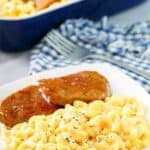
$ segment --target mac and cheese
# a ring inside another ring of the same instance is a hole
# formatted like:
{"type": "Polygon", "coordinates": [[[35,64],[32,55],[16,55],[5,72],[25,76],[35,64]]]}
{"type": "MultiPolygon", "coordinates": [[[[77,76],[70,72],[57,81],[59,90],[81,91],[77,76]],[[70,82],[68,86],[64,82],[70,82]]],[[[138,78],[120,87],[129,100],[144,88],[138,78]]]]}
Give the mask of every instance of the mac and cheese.
{"type": "MultiPolygon", "coordinates": [[[[33,14],[37,12],[39,11],[37,10],[36,9],[35,4],[35,0],[26,0],[28,1],[22,0],[0,0],[0,17],[18,17],[27,16],[31,14],[33,14]]],[[[68,2],[70,0],[62,0],[55,2],[48,7],[54,7],[61,4],[68,2]]]]}
{"type": "Polygon", "coordinates": [[[141,150],[146,147],[150,145],[150,122],[145,118],[145,114],[144,107],[133,98],[115,97],[107,98],[105,102],[98,100],[92,102],[88,104],[84,102],[80,101],[75,101],[73,105],[67,104],[64,109],[59,109],[52,114],[47,116],[43,115],[39,116],[34,116],[26,123],[22,123],[15,126],[11,129],[4,127],[1,132],[1,140],[3,140],[5,146],[5,150],[57,150],[122,150],[141,150]]]}

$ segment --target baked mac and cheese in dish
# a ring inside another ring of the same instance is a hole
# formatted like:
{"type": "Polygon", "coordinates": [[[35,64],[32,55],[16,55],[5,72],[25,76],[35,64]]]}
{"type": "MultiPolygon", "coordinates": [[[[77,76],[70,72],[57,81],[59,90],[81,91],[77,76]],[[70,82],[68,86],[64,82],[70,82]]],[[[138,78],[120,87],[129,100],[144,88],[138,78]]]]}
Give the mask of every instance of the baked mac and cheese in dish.
{"type": "Polygon", "coordinates": [[[112,96],[105,99],[105,101],[97,100],[87,103],[80,101],[76,101],[72,104],[66,104],[64,108],[57,109],[53,114],[47,115],[40,115],[31,117],[28,122],[20,123],[9,129],[4,126],[2,127],[0,140],[2,141],[4,146],[4,150],[88,150],[141,150],[149,146],[150,146],[150,121],[146,119],[145,114],[146,113],[144,108],[135,98],[131,98],[121,97],[112,96]]]}
{"type": "Polygon", "coordinates": [[[38,12],[46,8],[51,8],[65,3],[71,0],[0,0],[0,17],[21,17],[30,15],[38,12]]]}

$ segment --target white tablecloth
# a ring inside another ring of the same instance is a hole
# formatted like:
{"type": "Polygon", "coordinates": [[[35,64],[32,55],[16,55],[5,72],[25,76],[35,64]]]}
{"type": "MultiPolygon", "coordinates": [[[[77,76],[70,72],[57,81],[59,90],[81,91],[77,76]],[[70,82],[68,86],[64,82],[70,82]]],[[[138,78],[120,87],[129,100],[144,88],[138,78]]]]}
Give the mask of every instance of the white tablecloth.
{"type": "Polygon", "coordinates": [[[15,53],[11,53],[13,54],[8,53],[0,52],[0,85],[4,84],[17,79],[27,75],[28,74],[29,58],[29,51],[26,52],[18,53],[19,54],[15,53]]]}

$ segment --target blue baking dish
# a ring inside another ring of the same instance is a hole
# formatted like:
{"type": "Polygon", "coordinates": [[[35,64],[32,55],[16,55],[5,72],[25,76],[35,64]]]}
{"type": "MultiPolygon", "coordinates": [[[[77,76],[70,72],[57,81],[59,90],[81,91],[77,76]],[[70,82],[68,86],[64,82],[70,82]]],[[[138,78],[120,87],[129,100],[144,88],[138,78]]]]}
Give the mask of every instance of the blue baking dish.
{"type": "Polygon", "coordinates": [[[96,17],[100,18],[101,16],[109,14],[109,15],[114,13],[125,7],[125,4],[128,4],[128,6],[131,6],[140,2],[144,0],[135,0],[129,1],[131,0],[124,2],[121,6],[122,0],[116,0],[115,2],[113,0],[72,0],[70,3],[62,5],[56,8],[50,10],[46,10],[31,16],[22,18],[14,19],[0,19],[0,50],[7,51],[19,51],[29,49],[37,43],[52,27],[56,27],[66,19],[71,18],[87,17],[91,19],[96,19],[96,17]],[[120,2],[118,4],[116,1],[120,2]],[[111,6],[112,8],[109,7],[111,6]]]}

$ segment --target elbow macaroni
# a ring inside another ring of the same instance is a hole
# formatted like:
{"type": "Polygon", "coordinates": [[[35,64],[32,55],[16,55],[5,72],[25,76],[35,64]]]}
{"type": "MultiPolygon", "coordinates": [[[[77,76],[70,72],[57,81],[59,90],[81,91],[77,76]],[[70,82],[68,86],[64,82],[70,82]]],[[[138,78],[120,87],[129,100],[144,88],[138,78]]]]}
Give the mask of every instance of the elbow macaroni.
{"type": "Polygon", "coordinates": [[[36,12],[34,1],[35,0],[30,0],[27,2],[22,1],[24,0],[0,0],[0,16],[3,17],[17,17],[26,16],[32,14],[36,12]]]}
{"type": "Polygon", "coordinates": [[[145,112],[143,107],[134,98],[114,97],[107,98],[105,102],[98,100],[92,102],[88,104],[81,101],[75,101],[73,105],[67,104],[64,109],[59,109],[51,115],[47,115],[33,116],[28,122],[19,124],[15,126],[11,129],[7,129],[5,126],[1,131],[1,138],[5,146],[4,150],[88,150],[140,150],[150,145],[150,121],[145,119],[145,112]]]}
{"type": "MultiPolygon", "coordinates": [[[[28,16],[28,15],[36,13],[37,11],[36,9],[34,0],[29,0],[26,2],[23,0],[0,0],[0,17],[17,17],[28,16]]],[[[67,2],[70,0],[60,0],[59,2],[55,2],[55,3],[50,5],[49,7],[54,7],[67,2]]]]}

